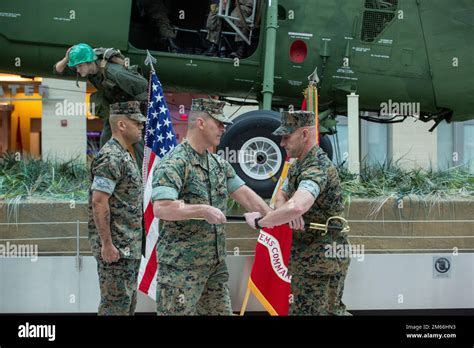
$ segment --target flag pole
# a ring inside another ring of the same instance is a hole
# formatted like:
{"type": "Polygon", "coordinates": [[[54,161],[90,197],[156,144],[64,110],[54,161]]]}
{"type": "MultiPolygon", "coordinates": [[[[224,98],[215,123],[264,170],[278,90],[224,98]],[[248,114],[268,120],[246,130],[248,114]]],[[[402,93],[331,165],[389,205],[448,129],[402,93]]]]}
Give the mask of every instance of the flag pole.
{"type": "Polygon", "coordinates": [[[270,207],[273,209],[275,207],[277,194],[281,189],[285,180],[286,180],[288,174],[290,163],[290,158],[287,156],[285,160],[284,166],[279,181],[278,179],[277,186],[276,184],[270,203],[270,207]]]}
{"type": "Polygon", "coordinates": [[[240,316],[243,316],[246,310],[248,302],[250,295],[250,288],[251,287],[247,286],[246,294],[244,298],[240,313],[240,316]]]}
{"type": "Polygon", "coordinates": [[[315,113],[316,140],[316,144],[320,144],[319,120],[318,99],[318,91],[317,86],[320,80],[317,71],[317,66],[312,74],[308,76],[307,100],[306,107],[307,111],[311,111],[315,113]]]}
{"type": "MultiPolygon", "coordinates": [[[[143,227],[144,234],[143,240],[146,244],[146,248],[142,249],[142,256],[138,276],[138,290],[156,300],[156,286],[157,280],[156,276],[159,265],[156,255],[156,244],[160,233],[159,228],[159,219],[154,216],[153,211],[153,204],[151,194],[151,183],[153,174],[164,154],[177,146],[176,137],[171,120],[171,116],[168,109],[161,84],[152,63],[156,63],[156,59],[147,51],[145,62],[149,67],[148,94],[146,112],[145,144],[144,148],[143,187],[144,202],[143,203],[143,218],[146,222],[143,227]],[[164,128],[168,128],[171,137],[158,144],[158,133],[164,133],[164,128]],[[168,121],[165,127],[160,130],[157,126],[158,122],[163,122],[168,121]],[[160,109],[159,118],[157,110],[160,109]]],[[[140,106],[144,108],[145,104],[140,106]]]]}
{"type": "Polygon", "coordinates": [[[144,65],[148,65],[150,66],[151,72],[155,72],[154,65],[157,61],[157,59],[153,57],[149,51],[148,49],[147,52],[147,56],[144,63],[146,64],[144,65]]]}
{"type": "MultiPolygon", "coordinates": [[[[143,64],[150,66],[150,72],[148,80],[147,112],[145,125],[144,144],[144,148],[142,168],[142,182],[146,183],[148,179],[148,167],[149,163],[148,159],[150,154],[150,149],[146,146],[148,138],[148,130],[149,126],[148,117],[148,111],[149,105],[151,98],[151,77],[155,70],[153,64],[157,62],[157,59],[153,57],[147,49],[147,56],[143,64]]],[[[146,241],[147,233],[146,229],[145,214],[146,208],[145,201],[142,210],[143,210],[142,223],[143,234],[142,237],[142,258],[145,258],[146,241]]],[[[143,190],[143,200],[145,197],[145,190],[143,190]]]]}
{"type": "MultiPolygon", "coordinates": [[[[285,160],[285,163],[280,177],[275,187],[275,189],[272,196],[270,204],[270,207],[274,208],[276,201],[276,197],[277,195],[280,191],[283,185],[283,182],[286,180],[288,173],[289,168],[290,164],[288,156],[285,160]]],[[[245,312],[248,302],[250,295],[251,289],[249,285],[251,276],[250,274],[245,297],[241,308],[240,315],[243,316],[245,312]]]]}
{"type": "MultiPolygon", "coordinates": [[[[157,61],[157,59],[153,57],[149,51],[148,49],[147,52],[147,56],[144,62],[145,65],[149,65],[150,67],[150,71],[148,85],[148,96],[147,100],[148,104],[150,102],[151,90],[151,75],[155,72],[154,65],[157,61]]],[[[144,150],[144,160],[142,164],[142,177],[144,183],[147,179],[146,174],[147,176],[147,169],[148,163],[146,163],[145,159],[149,154],[149,150],[145,145],[144,150]]],[[[145,127],[145,132],[144,143],[146,144],[147,143],[148,131],[147,133],[148,127],[148,118],[147,116],[147,121],[145,127]]]]}
{"type": "MultiPolygon", "coordinates": [[[[317,86],[319,79],[316,68],[311,75],[308,76],[308,86],[306,90],[306,96],[301,109],[305,109],[308,111],[313,111],[315,114],[316,142],[319,146],[319,126],[318,103],[318,95],[317,86]]],[[[268,309],[268,307],[272,307],[268,302],[266,307],[264,302],[265,298],[259,293],[257,293],[258,289],[257,290],[252,281],[252,276],[253,266],[250,274],[246,292],[241,309],[240,315],[243,316],[247,307],[251,290],[258,299],[271,315],[278,315],[278,312],[274,310],[273,312],[268,309]]],[[[276,198],[283,185],[284,182],[287,178],[290,165],[290,159],[287,157],[280,177],[275,187],[270,203],[270,207],[274,207],[276,202],[276,198]]]]}

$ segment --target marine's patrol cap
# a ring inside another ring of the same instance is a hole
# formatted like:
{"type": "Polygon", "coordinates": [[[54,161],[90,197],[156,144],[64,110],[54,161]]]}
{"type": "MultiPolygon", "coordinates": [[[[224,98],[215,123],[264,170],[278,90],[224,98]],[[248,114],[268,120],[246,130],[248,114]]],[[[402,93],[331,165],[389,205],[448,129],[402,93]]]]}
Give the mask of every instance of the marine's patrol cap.
{"type": "Polygon", "coordinates": [[[297,129],[303,127],[308,127],[315,126],[315,113],[307,111],[296,111],[292,112],[286,111],[281,113],[281,126],[275,130],[272,134],[278,136],[289,134],[293,132],[297,129]]]}
{"type": "Polygon", "coordinates": [[[224,114],[223,111],[224,105],[225,107],[225,102],[211,99],[200,98],[202,99],[193,99],[192,104],[191,111],[196,111],[205,112],[213,118],[227,125],[233,124],[224,114]]]}
{"type": "Polygon", "coordinates": [[[141,113],[140,106],[140,102],[136,101],[130,101],[128,102],[121,102],[115,103],[110,105],[110,115],[113,116],[122,115],[128,117],[129,119],[137,121],[142,123],[146,122],[145,116],[141,113]]]}

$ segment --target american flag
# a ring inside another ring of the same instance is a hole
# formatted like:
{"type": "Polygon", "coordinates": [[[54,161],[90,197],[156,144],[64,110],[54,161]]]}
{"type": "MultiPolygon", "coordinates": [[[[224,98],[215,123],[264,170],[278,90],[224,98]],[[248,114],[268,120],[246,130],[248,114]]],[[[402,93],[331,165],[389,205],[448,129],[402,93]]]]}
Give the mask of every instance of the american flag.
{"type": "Polygon", "coordinates": [[[158,220],[153,214],[153,205],[151,200],[153,173],[162,157],[176,146],[176,135],[173,129],[169,111],[164,96],[161,83],[159,81],[155,71],[150,72],[148,108],[146,127],[143,169],[144,197],[144,216],[146,236],[146,242],[145,257],[142,256],[138,279],[138,289],[152,298],[156,300],[156,274],[157,270],[156,247],[159,232],[158,225],[158,220]]]}

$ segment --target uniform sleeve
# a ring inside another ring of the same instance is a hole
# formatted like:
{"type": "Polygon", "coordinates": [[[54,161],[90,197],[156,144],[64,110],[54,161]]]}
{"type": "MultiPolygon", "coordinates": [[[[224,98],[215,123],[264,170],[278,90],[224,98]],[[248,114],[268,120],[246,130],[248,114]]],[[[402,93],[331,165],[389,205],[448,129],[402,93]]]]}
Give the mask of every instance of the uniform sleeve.
{"type": "Polygon", "coordinates": [[[148,83],[146,79],[140,74],[129,71],[122,67],[118,74],[116,74],[115,78],[111,77],[118,86],[125,92],[135,98],[139,101],[143,101],[147,99],[148,95],[147,91],[148,83]]]}
{"type": "Polygon", "coordinates": [[[94,162],[92,171],[93,177],[93,183],[92,181],[91,191],[99,191],[107,193],[111,195],[114,191],[116,185],[121,177],[121,166],[122,162],[121,159],[104,154],[100,154],[94,162]]]}
{"type": "Polygon", "coordinates": [[[319,185],[313,181],[311,180],[304,180],[302,181],[301,181],[298,187],[298,190],[303,190],[307,191],[313,195],[314,199],[317,199],[318,195],[319,197],[320,190],[319,185]]]}
{"type": "Polygon", "coordinates": [[[183,182],[185,175],[185,167],[186,165],[184,161],[162,160],[154,172],[152,182],[152,201],[163,200],[177,200],[183,186],[183,182]]]}
{"type": "Polygon", "coordinates": [[[308,191],[314,195],[317,199],[317,197],[321,191],[324,191],[327,184],[328,178],[328,173],[322,170],[315,166],[306,169],[299,175],[298,189],[304,189],[308,191]]]}
{"type": "Polygon", "coordinates": [[[246,183],[238,176],[233,168],[230,164],[229,162],[225,161],[225,171],[227,179],[227,190],[230,195],[232,193],[242,186],[246,183]]]}

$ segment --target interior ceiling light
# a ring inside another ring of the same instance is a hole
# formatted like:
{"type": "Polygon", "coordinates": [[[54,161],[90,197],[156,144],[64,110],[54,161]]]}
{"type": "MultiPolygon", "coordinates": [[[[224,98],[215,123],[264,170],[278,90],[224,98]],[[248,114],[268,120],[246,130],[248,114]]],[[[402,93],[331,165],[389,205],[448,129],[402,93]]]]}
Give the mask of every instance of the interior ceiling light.
{"type": "Polygon", "coordinates": [[[29,78],[23,77],[19,75],[7,74],[1,74],[0,72],[0,82],[42,82],[42,78],[40,77],[29,78]]]}

